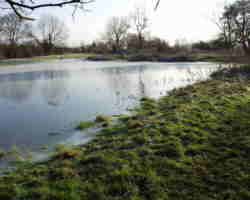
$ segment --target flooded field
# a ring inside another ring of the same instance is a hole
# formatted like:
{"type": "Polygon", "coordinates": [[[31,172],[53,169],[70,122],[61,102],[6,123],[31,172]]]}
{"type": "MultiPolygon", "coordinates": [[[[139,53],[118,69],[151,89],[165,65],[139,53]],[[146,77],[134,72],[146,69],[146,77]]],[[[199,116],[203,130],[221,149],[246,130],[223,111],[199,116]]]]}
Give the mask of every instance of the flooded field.
{"type": "Polygon", "coordinates": [[[1,113],[0,130],[0,149],[8,150],[14,146],[21,148],[27,148],[37,152],[44,145],[52,146],[59,143],[78,144],[82,143],[90,138],[91,134],[75,131],[76,126],[80,120],[93,120],[98,114],[111,115],[123,113],[137,105],[141,97],[146,96],[158,98],[174,88],[181,87],[207,78],[209,74],[218,66],[210,63],[140,63],[118,62],[89,62],[82,60],[60,60],[41,63],[21,65],[14,67],[0,67],[0,107],[1,113]]]}

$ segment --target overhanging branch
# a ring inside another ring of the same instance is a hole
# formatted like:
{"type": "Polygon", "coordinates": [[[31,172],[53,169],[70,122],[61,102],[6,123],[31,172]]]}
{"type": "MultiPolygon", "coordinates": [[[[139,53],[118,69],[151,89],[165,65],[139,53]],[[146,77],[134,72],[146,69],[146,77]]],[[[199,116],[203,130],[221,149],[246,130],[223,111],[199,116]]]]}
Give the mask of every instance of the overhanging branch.
{"type": "MultiPolygon", "coordinates": [[[[5,0],[7,4],[11,7],[16,14],[16,15],[22,19],[34,20],[31,18],[30,18],[23,16],[19,9],[23,9],[32,10],[32,11],[36,9],[47,7],[62,7],[66,5],[73,4],[78,5],[76,4],[81,5],[88,4],[93,2],[96,0],[73,0],[63,1],[56,3],[48,3],[33,5],[35,4],[28,4],[23,1],[18,2],[18,1],[9,0],[5,0]]],[[[32,0],[31,3],[34,3],[32,0]]]]}
{"type": "Polygon", "coordinates": [[[157,0],[155,7],[155,11],[157,9],[160,3],[160,0],[157,0]]]}

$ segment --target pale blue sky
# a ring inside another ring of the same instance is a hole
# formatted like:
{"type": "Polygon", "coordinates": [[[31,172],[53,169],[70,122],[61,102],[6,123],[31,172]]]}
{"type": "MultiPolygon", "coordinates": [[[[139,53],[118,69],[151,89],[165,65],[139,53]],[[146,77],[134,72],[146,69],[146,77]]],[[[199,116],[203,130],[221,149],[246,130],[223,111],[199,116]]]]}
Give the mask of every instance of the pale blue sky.
{"type": "MultiPolygon", "coordinates": [[[[101,33],[104,31],[107,20],[113,16],[126,16],[132,11],[135,6],[141,5],[145,5],[150,18],[150,27],[148,30],[151,34],[165,39],[172,43],[177,39],[186,39],[190,42],[194,41],[211,39],[217,34],[218,30],[214,23],[211,20],[213,13],[221,9],[225,3],[225,0],[161,0],[161,3],[157,11],[153,11],[153,7],[155,0],[96,0],[96,2],[88,5],[86,8],[90,9],[90,12],[83,12],[79,10],[73,19],[71,15],[72,14],[71,9],[67,8],[60,9],[55,8],[51,9],[41,10],[35,14],[48,13],[60,16],[68,27],[70,31],[69,44],[78,45],[82,41],[88,42],[100,38],[101,33]]],[[[231,2],[234,0],[229,0],[226,2],[231,2]]]]}

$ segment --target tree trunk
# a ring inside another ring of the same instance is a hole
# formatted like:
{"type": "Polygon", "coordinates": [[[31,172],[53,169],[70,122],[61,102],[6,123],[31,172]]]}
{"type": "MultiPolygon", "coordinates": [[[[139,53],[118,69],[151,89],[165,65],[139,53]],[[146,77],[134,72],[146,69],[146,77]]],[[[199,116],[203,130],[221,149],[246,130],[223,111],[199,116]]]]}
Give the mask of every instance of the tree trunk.
{"type": "Polygon", "coordinates": [[[139,49],[143,49],[143,38],[142,34],[139,34],[138,36],[139,48],[138,46],[139,49]]]}
{"type": "Polygon", "coordinates": [[[247,42],[243,42],[242,45],[243,45],[243,49],[245,53],[245,55],[250,56],[250,46],[245,43],[247,42]]]}

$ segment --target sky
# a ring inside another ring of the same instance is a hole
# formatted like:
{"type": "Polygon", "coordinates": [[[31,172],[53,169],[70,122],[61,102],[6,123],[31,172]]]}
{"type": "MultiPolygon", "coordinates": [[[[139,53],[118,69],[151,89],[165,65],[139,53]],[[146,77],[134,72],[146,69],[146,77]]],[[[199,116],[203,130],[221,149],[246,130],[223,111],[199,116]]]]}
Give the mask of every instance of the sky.
{"type": "Polygon", "coordinates": [[[225,4],[234,1],[232,0],[162,0],[157,10],[152,9],[156,0],[96,0],[95,2],[88,5],[85,7],[90,11],[84,12],[80,10],[72,18],[72,9],[68,7],[39,10],[36,15],[47,13],[55,15],[61,18],[68,28],[70,37],[69,36],[68,44],[72,46],[76,46],[83,42],[85,44],[97,39],[100,39],[109,18],[113,16],[127,16],[132,12],[134,8],[140,6],[145,7],[148,15],[149,16],[150,26],[147,31],[150,32],[150,35],[160,37],[166,40],[172,45],[177,40],[185,40],[188,42],[193,42],[203,40],[209,40],[214,38],[218,34],[218,29],[212,19],[215,13],[219,13],[225,4]]]}

